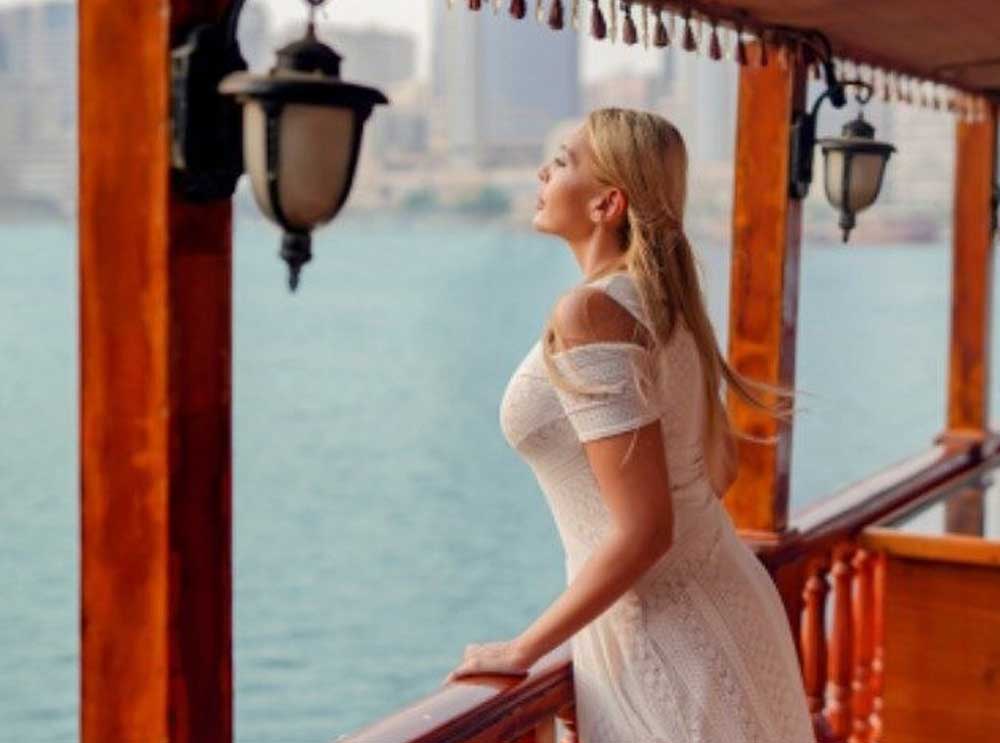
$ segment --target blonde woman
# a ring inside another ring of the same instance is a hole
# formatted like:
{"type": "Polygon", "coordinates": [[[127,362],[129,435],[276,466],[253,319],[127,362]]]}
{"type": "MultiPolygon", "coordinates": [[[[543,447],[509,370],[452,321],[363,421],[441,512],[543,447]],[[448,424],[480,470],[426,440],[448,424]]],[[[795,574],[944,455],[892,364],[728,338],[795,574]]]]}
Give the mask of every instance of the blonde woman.
{"type": "Polygon", "coordinates": [[[736,439],[720,395],[722,377],[743,399],[780,417],[789,417],[793,391],[752,382],[732,371],[720,353],[700,289],[695,258],[683,230],[688,160],[682,136],[668,120],[649,112],[607,107],[591,112],[538,173],[541,184],[533,228],[565,239],[582,271],[580,284],[558,299],[539,339],[513,374],[501,401],[500,422],[506,439],[532,468],[553,512],[566,553],[567,589],[514,640],[467,645],[463,660],[445,681],[481,673],[524,675],[534,662],[569,639],[572,647],[576,718],[581,743],[814,743],[814,737],[793,639],[776,586],[751,550],[741,541],[720,499],[736,475],[736,439]],[[753,393],[754,387],[779,397],[771,406],[753,393]]]}

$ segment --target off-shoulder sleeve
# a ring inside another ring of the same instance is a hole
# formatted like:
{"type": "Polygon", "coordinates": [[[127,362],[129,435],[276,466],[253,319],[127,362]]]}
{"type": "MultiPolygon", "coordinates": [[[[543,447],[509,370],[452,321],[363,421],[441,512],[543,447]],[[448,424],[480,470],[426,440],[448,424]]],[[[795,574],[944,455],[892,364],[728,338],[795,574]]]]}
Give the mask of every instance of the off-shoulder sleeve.
{"type": "Polygon", "coordinates": [[[662,409],[655,359],[649,350],[640,344],[629,342],[596,341],[574,346],[553,354],[553,361],[558,369],[573,382],[588,387],[599,386],[608,388],[602,393],[578,393],[565,390],[553,384],[562,406],[580,441],[585,442],[636,429],[661,417],[662,409]]]}

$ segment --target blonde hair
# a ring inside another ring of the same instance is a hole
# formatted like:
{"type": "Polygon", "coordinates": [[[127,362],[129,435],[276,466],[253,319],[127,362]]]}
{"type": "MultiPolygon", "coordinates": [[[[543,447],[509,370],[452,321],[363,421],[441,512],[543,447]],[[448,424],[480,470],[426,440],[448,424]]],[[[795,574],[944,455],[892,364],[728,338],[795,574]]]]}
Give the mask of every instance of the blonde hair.
{"type": "MultiPolygon", "coordinates": [[[[752,380],[731,368],[720,349],[705,304],[697,268],[701,267],[684,232],[683,222],[686,203],[688,158],[684,139],[673,124],[656,113],[608,106],[590,112],[584,123],[591,147],[594,174],[599,183],[621,189],[627,196],[627,214],[621,228],[622,258],[597,276],[626,269],[633,279],[650,326],[654,359],[672,337],[679,319],[684,321],[695,342],[702,362],[706,400],[705,442],[715,442],[715,422],[720,421],[735,437],[773,445],[778,437],[759,438],[734,429],[719,393],[723,377],[745,402],[787,422],[795,412],[791,404],[797,390],[752,380]],[[753,392],[757,389],[780,399],[771,405],[753,392]]],[[[563,377],[552,358],[557,337],[551,315],[542,330],[542,357],[553,383],[562,389],[579,393],[604,392],[604,388],[584,388],[563,377]]]]}

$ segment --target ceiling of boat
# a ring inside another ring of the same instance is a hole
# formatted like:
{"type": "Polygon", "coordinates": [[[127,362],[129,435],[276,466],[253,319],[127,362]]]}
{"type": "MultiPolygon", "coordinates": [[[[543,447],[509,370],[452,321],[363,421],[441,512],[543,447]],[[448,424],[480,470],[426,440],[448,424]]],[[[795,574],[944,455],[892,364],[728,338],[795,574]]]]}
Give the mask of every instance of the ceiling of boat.
{"type": "Polygon", "coordinates": [[[710,2],[676,2],[649,0],[647,4],[674,10],[690,7],[696,15],[712,15],[725,25],[742,17],[749,28],[756,24],[767,26],[781,25],[820,31],[830,40],[835,55],[956,86],[968,91],[1000,95],[1000,0],[871,0],[864,2],[845,0],[714,0],[710,2]]]}

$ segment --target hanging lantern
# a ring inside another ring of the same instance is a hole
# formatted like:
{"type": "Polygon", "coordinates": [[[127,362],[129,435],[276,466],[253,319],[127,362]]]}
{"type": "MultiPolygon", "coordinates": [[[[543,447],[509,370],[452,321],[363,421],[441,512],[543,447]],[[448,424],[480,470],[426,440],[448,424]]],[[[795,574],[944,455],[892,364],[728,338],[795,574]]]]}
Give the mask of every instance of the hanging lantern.
{"type": "Polygon", "coordinates": [[[243,105],[244,157],[255,200],[264,213],[284,229],[281,253],[289,268],[289,287],[296,289],[301,266],[311,259],[311,230],[331,220],[338,213],[350,192],[362,140],[363,127],[375,104],[388,104],[388,99],[377,89],[345,82],[340,77],[341,56],[315,37],[313,13],[325,0],[309,0],[310,17],[305,36],[277,51],[277,63],[266,76],[240,72],[225,77],[218,87],[222,93],[232,95],[243,105]]]}
{"type": "Polygon", "coordinates": [[[844,125],[840,137],[819,139],[817,143],[821,145],[824,157],[824,179],[826,195],[831,205],[840,210],[839,225],[843,231],[843,241],[847,242],[848,236],[855,223],[855,215],[872,204],[879,194],[887,161],[896,148],[890,144],[874,140],[875,128],[864,119],[860,111],[858,117],[844,125]]]}

